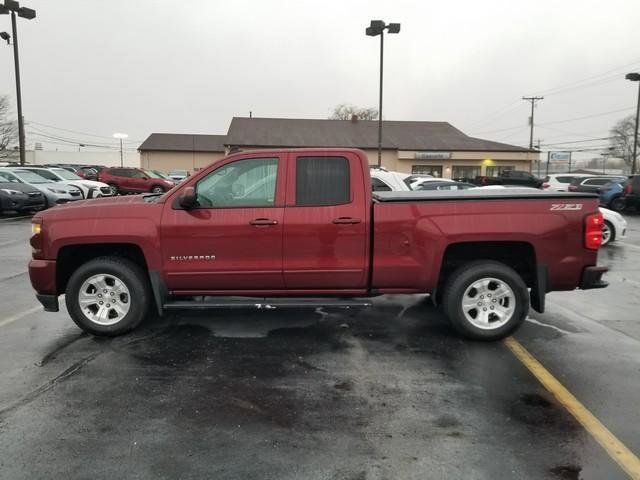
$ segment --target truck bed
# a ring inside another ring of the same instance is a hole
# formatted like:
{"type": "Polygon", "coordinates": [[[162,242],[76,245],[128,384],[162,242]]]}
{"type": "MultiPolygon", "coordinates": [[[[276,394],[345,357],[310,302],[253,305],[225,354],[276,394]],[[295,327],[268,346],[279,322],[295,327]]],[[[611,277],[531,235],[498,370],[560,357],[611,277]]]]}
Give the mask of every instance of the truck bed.
{"type": "Polygon", "coordinates": [[[506,188],[504,189],[490,189],[474,190],[474,189],[451,191],[432,191],[428,190],[418,191],[389,191],[373,192],[373,200],[379,202],[413,202],[432,201],[473,200],[516,199],[564,199],[568,201],[572,199],[587,198],[594,198],[598,195],[582,192],[549,192],[531,188],[506,188]]]}

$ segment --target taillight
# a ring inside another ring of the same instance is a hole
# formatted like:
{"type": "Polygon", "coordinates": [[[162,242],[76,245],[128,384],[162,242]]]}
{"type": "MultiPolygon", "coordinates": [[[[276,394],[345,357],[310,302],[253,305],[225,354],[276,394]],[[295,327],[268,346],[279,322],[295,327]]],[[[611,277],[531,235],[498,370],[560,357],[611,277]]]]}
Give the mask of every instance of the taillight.
{"type": "Polygon", "coordinates": [[[593,250],[597,250],[602,244],[602,230],[604,222],[603,217],[601,213],[595,213],[587,216],[585,220],[585,248],[593,250]]]}
{"type": "Polygon", "coordinates": [[[632,194],[633,192],[632,184],[630,183],[625,186],[624,191],[625,194],[632,194]]]}
{"type": "Polygon", "coordinates": [[[542,186],[543,189],[546,189],[550,187],[551,186],[547,183],[543,183],[542,186]]]}
{"type": "Polygon", "coordinates": [[[577,191],[577,188],[579,188],[575,185],[569,185],[568,190],[571,191],[577,191]]]}

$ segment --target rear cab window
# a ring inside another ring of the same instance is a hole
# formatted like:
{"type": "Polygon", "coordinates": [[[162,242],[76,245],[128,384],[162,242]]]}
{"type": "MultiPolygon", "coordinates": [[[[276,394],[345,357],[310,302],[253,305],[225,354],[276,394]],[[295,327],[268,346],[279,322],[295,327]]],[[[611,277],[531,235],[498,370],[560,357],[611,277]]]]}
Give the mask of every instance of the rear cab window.
{"type": "Polygon", "coordinates": [[[344,157],[329,157],[301,156],[296,158],[296,172],[295,181],[296,189],[295,206],[325,206],[345,204],[351,202],[350,181],[350,170],[349,161],[344,157]]]}

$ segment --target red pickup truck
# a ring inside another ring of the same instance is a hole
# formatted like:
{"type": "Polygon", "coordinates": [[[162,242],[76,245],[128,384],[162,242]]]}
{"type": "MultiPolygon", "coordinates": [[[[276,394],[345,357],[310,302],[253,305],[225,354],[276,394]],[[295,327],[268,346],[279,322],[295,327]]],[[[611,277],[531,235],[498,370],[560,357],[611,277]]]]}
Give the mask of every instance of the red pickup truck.
{"type": "Polygon", "coordinates": [[[546,291],[605,287],[601,278],[606,268],[596,266],[602,226],[597,197],[587,194],[512,189],[481,191],[372,192],[366,154],[356,149],[293,149],[240,152],[207,167],[166,193],[80,201],[39,213],[33,219],[33,257],[28,269],[37,297],[47,311],[58,311],[58,295],[66,294],[67,311],[80,328],[95,335],[118,335],[135,328],[153,308],[161,315],[165,310],[243,307],[266,308],[336,306],[369,306],[371,297],[384,294],[429,293],[436,304],[442,307],[455,328],[467,337],[489,340],[505,337],[520,325],[531,307],[543,312],[546,291]]]}

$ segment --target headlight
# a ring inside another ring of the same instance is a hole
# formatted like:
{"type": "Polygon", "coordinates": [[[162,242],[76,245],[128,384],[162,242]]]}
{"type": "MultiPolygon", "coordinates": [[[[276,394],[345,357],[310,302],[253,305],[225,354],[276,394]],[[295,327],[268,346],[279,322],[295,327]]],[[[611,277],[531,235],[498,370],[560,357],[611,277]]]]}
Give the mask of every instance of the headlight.
{"type": "Polygon", "coordinates": [[[18,195],[22,193],[22,192],[16,190],[8,189],[0,189],[0,191],[4,192],[10,195],[18,195]]]}
{"type": "Polygon", "coordinates": [[[59,189],[58,189],[51,187],[47,187],[48,190],[54,193],[60,194],[64,194],[68,192],[67,191],[59,189]]]}
{"type": "Polygon", "coordinates": [[[31,224],[32,228],[32,235],[36,235],[40,234],[42,229],[42,225],[41,220],[37,219],[39,220],[34,219],[31,224]]]}

